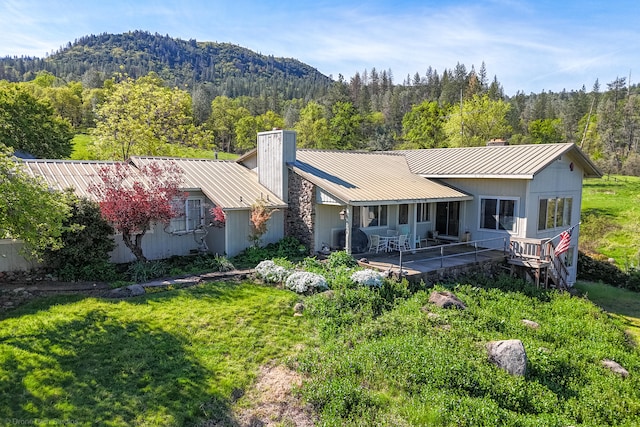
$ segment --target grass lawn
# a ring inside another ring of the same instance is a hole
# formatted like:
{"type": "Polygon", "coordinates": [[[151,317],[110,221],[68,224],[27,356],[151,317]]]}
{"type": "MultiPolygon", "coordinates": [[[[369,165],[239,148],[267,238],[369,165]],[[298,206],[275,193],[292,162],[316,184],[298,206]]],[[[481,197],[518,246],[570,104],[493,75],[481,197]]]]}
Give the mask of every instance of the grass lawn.
{"type": "Polygon", "coordinates": [[[19,420],[25,424],[33,424],[37,418],[44,424],[49,420],[85,425],[129,426],[134,425],[190,425],[206,422],[223,425],[228,421],[231,397],[252,383],[260,366],[271,361],[284,361],[312,337],[303,317],[292,317],[293,307],[299,297],[291,292],[249,284],[224,283],[207,284],[187,289],[156,293],[125,300],[109,300],[75,296],[62,296],[40,299],[0,316],[0,420],[19,420]]]}
{"type": "Polygon", "coordinates": [[[622,321],[627,330],[634,338],[636,343],[640,346],[640,293],[630,291],[626,289],[618,288],[604,284],[588,282],[579,282],[574,286],[591,301],[622,321]]]}
{"type": "MultiPolygon", "coordinates": [[[[73,148],[71,156],[71,160],[93,160],[89,152],[88,148],[92,140],[92,136],[85,134],[76,134],[72,141],[73,148]]],[[[171,146],[172,152],[166,156],[185,158],[198,158],[215,159],[215,152],[212,150],[201,149],[189,147],[183,147],[176,145],[172,147],[171,146]]],[[[218,160],[235,160],[238,156],[235,154],[222,152],[218,152],[218,160]]]]}
{"type": "Polygon", "coordinates": [[[598,252],[615,259],[618,266],[624,269],[640,265],[640,241],[638,233],[640,226],[640,177],[611,175],[598,179],[588,179],[584,180],[582,207],[582,222],[580,234],[580,249],[594,252],[598,252]]]}

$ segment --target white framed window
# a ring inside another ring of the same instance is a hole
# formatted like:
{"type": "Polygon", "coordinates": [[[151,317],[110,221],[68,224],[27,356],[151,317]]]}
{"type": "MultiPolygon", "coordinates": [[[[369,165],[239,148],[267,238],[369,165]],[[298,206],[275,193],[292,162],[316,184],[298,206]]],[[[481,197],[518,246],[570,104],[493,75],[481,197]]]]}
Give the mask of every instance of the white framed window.
{"type": "Polygon", "coordinates": [[[204,225],[205,214],[204,213],[204,201],[202,198],[190,197],[184,200],[184,208],[183,215],[172,219],[171,222],[171,231],[175,233],[188,232],[195,230],[204,225]]]}
{"type": "Polygon", "coordinates": [[[354,220],[353,224],[364,228],[368,227],[387,226],[388,222],[387,205],[374,205],[370,206],[353,207],[354,220]]]}
{"type": "Polygon", "coordinates": [[[502,230],[516,232],[516,215],[518,198],[487,197],[480,197],[480,228],[487,230],[502,230]]]}
{"type": "Polygon", "coordinates": [[[429,204],[427,203],[418,203],[416,206],[417,210],[416,211],[416,220],[418,223],[422,223],[429,222],[430,220],[430,213],[429,204]]]}
{"type": "Polygon", "coordinates": [[[572,207],[572,198],[552,197],[554,198],[541,198],[539,202],[538,231],[569,226],[571,225],[572,207]]]}

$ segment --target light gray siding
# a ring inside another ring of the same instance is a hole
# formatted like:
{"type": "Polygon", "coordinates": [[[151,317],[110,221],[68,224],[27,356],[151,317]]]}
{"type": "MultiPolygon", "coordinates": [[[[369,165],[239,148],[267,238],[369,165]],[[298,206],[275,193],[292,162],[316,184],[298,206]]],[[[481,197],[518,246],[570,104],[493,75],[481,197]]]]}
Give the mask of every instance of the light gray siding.
{"type": "Polygon", "coordinates": [[[27,260],[19,253],[25,245],[21,242],[10,239],[0,239],[0,271],[18,271],[22,270],[27,271],[39,266],[36,262],[27,260]]]}
{"type": "Polygon", "coordinates": [[[257,157],[259,183],[274,193],[275,195],[286,203],[288,195],[288,174],[287,163],[291,163],[295,162],[296,156],[296,132],[279,130],[270,132],[262,132],[258,133],[257,157]]]}
{"type": "Polygon", "coordinates": [[[501,180],[499,179],[448,179],[444,181],[470,194],[475,194],[474,199],[470,201],[464,202],[461,210],[460,227],[460,234],[470,231],[472,240],[489,239],[506,236],[509,232],[499,230],[493,231],[480,228],[480,201],[481,197],[514,198],[518,198],[516,210],[517,222],[515,236],[525,237],[526,229],[527,197],[526,199],[527,184],[528,180],[518,179],[501,180]]]}
{"type": "MultiPolygon", "coordinates": [[[[225,229],[226,253],[228,257],[235,256],[250,246],[251,244],[249,237],[251,233],[250,214],[250,210],[240,210],[236,211],[228,211],[225,229]]],[[[267,232],[261,237],[261,244],[264,245],[277,242],[284,237],[284,210],[279,210],[274,212],[268,223],[267,232]]]]}

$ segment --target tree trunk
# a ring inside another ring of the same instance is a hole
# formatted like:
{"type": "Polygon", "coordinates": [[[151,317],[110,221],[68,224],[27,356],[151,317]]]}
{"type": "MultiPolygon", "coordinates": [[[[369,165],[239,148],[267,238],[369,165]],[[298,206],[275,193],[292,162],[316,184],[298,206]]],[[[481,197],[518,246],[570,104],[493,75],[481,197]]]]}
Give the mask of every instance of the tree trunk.
{"type": "Polygon", "coordinates": [[[135,235],[135,240],[136,241],[132,240],[132,235],[128,232],[123,232],[122,237],[125,244],[132,252],[138,261],[142,262],[146,262],[147,260],[143,253],[142,246],[141,247],[142,240],[143,235],[144,237],[144,232],[135,235]]]}

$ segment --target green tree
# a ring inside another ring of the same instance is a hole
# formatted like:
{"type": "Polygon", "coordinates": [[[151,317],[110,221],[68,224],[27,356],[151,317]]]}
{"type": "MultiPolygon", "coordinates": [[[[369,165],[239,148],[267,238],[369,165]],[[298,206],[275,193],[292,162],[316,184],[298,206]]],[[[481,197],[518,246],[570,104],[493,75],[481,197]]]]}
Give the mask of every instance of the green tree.
{"type": "Polygon", "coordinates": [[[275,128],[284,128],[284,119],[274,112],[270,110],[265,113],[256,117],[250,116],[243,117],[236,123],[236,132],[237,148],[243,150],[248,150],[256,147],[256,135],[258,132],[271,130],[275,128]]]}
{"type": "Polygon", "coordinates": [[[445,134],[443,128],[445,121],[444,117],[445,113],[436,101],[425,101],[420,104],[412,107],[411,111],[406,114],[402,120],[404,144],[400,147],[404,149],[431,148],[445,146],[445,134]]]}
{"type": "Polygon", "coordinates": [[[62,199],[58,193],[50,191],[46,185],[28,175],[21,164],[13,159],[11,155],[11,151],[0,143],[0,237],[19,239],[25,243],[24,255],[30,258],[39,259],[46,248],[60,248],[62,243],[60,237],[63,230],[63,222],[69,214],[69,207],[62,199]]]}
{"type": "Polygon", "coordinates": [[[535,120],[529,123],[528,129],[531,140],[530,142],[536,144],[558,143],[563,141],[562,123],[562,119],[538,119],[540,120],[535,120]]]}
{"type": "Polygon", "coordinates": [[[213,133],[216,146],[220,149],[227,152],[234,152],[236,149],[236,125],[242,118],[251,116],[249,110],[239,105],[236,101],[224,96],[218,96],[211,102],[211,114],[207,122],[207,126],[213,133]]]}
{"type": "Polygon", "coordinates": [[[327,146],[319,146],[319,148],[341,149],[346,150],[358,149],[362,148],[362,132],[363,118],[357,111],[353,105],[349,102],[337,102],[333,105],[332,112],[333,116],[329,121],[329,138],[327,146]]]}
{"type": "Polygon", "coordinates": [[[5,145],[15,150],[22,150],[40,158],[66,158],[70,156],[72,149],[71,141],[73,137],[72,128],[67,121],[57,117],[53,109],[45,102],[40,101],[23,88],[15,84],[0,81],[0,143],[5,145]]]}
{"type": "Polygon", "coordinates": [[[485,145],[488,140],[495,138],[505,138],[509,136],[511,129],[506,120],[510,105],[501,100],[493,100],[487,95],[474,95],[470,100],[464,101],[461,112],[459,106],[453,106],[449,111],[449,118],[444,126],[445,133],[447,134],[449,145],[456,147],[485,145]]]}
{"type": "Polygon", "coordinates": [[[300,119],[295,125],[295,129],[297,133],[297,143],[299,147],[308,148],[315,148],[327,144],[329,139],[329,127],[327,118],[325,116],[325,110],[323,106],[314,101],[310,101],[300,112],[300,119]]]}
{"type": "Polygon", "coordinates": [[[193,147],[206,148],[211,145],[212,136],[199,127],[195,126],[192,113],[191,98],[187,92],[176,88],[168,88],[154,74],[135,80],[126,77],[122,82],[115,84],[103,103],[98,107],[96,128],[93,133],[96,139],[90,153],[96,158],[124,160],[133,155],[171,155],[173,145],[183,145],[193,147]]]}

